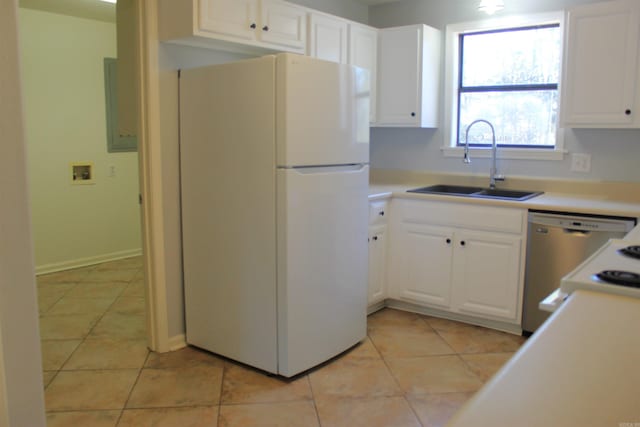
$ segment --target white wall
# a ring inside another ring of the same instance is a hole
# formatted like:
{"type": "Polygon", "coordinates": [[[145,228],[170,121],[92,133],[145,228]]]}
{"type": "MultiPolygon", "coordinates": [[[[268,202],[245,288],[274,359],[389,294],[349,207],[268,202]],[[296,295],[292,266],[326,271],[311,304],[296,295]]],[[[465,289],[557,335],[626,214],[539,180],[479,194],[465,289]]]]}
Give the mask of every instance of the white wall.
{"type": "MultiPolygon", "coordinates": [[[[592,171],[586,174],[570,172],[570,155],[561,161],[501,160],[499,165],[501,172],[510,175],[586,180],[628,181],[640,182],[640,168],[636,165],[640,155],[640,130],[567,130],[565,136],[565,148],[571,153],[588,153],[592,155],[592,171]]],[[[396,169],[450,173],[464,173],[481,174],[488,173],[490,159],[475,159],[470,168],[463,164],[460,159],[446,158],[442,155],[440,148],[443,144],[444,133],[442,129],[391,129],[373,128],[371,136],[371,162],[373,168],[396,169]]],[[[370,24],[379,28],[424,23],[444,31],[447,24],[486,19],[486,14],[477,11],[477,0],[403,0],[399,2],[371,7],[369,11],[370,24]]],[[[577,4],[592,3],[597,0],[506,0],[506,9],[497,16],[513,14],[555,11],[577,4]]],[[[443,60],[443,77],[441,87],[444,83],[444,64],[443,60]]]]}
{"type": "Polygon", "coordinates": [[[0,353],[1,364],[0,384],[0,424],[7,421],[10,426],[24,426],[45,427],[41,356],[39,336],[38,314],[30,226],[30,215],[26,167],[26,154],[22,110],[17,33],[17,1],[0,1],[0,100],[0,194],[0,353]]]}
{"type": "Polygon", "coordinates": [[[53,271],[137,254],[141,251],[137,153],[107,153],[103,57],[116,57],[116,24],[20,8],[19,13],[27,133],[36,265],[39,272],[53,271]],[[94,185],[71,185],[70,162],[93,161],[95,181],[94,185]],[[110,166],[115,167],[115,177],[108,176],[110,166]]]}
{"type": "Polygon", "coordinates": [[[365,24],[368,24],[368,7],[356,1],[350,0],[287,0],[294,3],[320,11],[345,18],[365,24]]]}

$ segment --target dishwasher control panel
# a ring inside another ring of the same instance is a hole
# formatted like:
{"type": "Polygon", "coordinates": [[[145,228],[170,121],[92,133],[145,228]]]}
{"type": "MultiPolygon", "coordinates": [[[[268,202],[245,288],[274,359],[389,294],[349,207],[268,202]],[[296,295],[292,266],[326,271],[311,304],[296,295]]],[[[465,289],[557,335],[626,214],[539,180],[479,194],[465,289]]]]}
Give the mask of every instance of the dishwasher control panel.
{"type": "Polygon", "coordinates": [[[545,226],[552,227],[561,228],[573,231],[597,231],[620,232],[629,232],[635,225],[635,220],[630,218],[599,217],[584,216],[554,213],[529,212],[529,223],[535,226],[536,232],[545,233],[545,226]]]}

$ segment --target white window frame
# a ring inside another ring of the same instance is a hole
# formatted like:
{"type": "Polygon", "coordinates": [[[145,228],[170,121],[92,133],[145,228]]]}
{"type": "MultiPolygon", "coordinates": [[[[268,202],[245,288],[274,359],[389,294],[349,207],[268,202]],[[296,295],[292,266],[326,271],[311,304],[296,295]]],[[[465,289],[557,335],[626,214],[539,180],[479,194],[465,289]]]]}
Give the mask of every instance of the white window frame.
{"type": "MultiPolygon", "coordinates": [[[[473,32],[559,23],[561,34],[564,34],[564,12],[559,12],[513,16],[448,25],[446,29],[445,64],[445,85],[444,89],[445,107],[444,116],[445,124],[442,150],[445,157],[463,157],[463,148],[457,146],[457,123],[459,68],[459,35],[473,32]]],[[[562,160],[567,150],[564,149],[564,129],[557,127],[555,149],[543,148],[520,148],[506,147],[498,149],[498,157],[508,159],[551,160],[562,160]]],[[[471,158],[486,158],[491,157],[491,147],[469,147],[471,158]]],[[[562,103],[561,95],[560,80],[558,84],[559,103],[562,103]]],[[[563,58],[564,37],[560,49],[560,57],[563,58]]],[[[562,62],[560,68],[559,81],[562,75],[562,62]]]]}

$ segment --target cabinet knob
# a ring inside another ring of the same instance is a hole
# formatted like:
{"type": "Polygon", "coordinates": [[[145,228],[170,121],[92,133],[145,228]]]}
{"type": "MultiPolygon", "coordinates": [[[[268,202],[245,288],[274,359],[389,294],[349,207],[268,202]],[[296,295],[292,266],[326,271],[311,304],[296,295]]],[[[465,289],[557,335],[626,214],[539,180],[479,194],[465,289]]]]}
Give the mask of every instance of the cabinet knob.
{"type": "Polygon", "coordinates": [[[450,244],[451,243],[451,239],[449,238],[447,238],[446,241],[447,244],[450,244]]]}
{"type": "Polygon", "coordinates": [[[626,111],[625,109],[625,114],[627,115],[631,115],[631,111],[632,110],[628,109],[626,111]]]}
{"type": "Polygon", "coordinates": [[[379,214],[380,216],[384,216],[385,215],[384,211],[380,211],[379,214]]]}
{"type": "Polygon", "coordinates": [[[251,29],[256,29],[257,26],[256,23],[252,23],[250,26],[251,29]]]}
{"type": "Polygon", "coordinates": [[[378,236],[373,236],[373,240],[376,241],[378,240],[378,236]]]}
{"type": "Polygon", "coordinates": [[[460,244],[461,246],[465,246],[466,244],[466,242],[465,241],[461,241],[460,244]]]}
{"type": "Polygon", "coordinates": [[[413,111],[411,114],[412,117],[415,117],[416,115],[415,111],[414,113],[413,111]]]}
{"type": "Polygon", "coordinates": [[[269,27],[266,25],[261,29],[266,32],[269,31],[269,27]]]}

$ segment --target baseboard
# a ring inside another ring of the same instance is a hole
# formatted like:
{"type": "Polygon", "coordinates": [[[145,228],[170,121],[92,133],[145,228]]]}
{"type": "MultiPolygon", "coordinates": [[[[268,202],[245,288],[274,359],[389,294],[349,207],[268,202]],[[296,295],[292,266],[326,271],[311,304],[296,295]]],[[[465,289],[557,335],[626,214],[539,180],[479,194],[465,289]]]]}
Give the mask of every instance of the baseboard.
{"type": "Polygon", "coordinates": [[[385,300],[383,300],[368,306],[367,311],[367,315],[370,315],[380,310],[381,310],[387,306],[385,300]]]}
{"type": "Polygon", "coordinates": [[[187,346],[186,338],[186,334],[180,334],[169,338],[169,351],[175,351],[183,348],[187,346]]]}
{"type": "Polygon", "coordinates": [[[142,249],[138,248],[139,249],[134,249],[122,251],[91,257],[76,259],[57,263],[53,263],[36,266],[36,275],[45,274],[88,266],[121,259],[142,255],[142,249]]]}
{"type": "Polygon", "coordinates": [[[384,306],[391,308],[441,318],[462,322],[484,327],[509,333],[517,335],[522,335],[522,330],[520,325],[513,324],[506,322],[484,319],[466,315],[430,308],[407,302],[391,299],[387,299],[384,306]]]}

